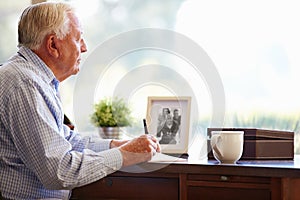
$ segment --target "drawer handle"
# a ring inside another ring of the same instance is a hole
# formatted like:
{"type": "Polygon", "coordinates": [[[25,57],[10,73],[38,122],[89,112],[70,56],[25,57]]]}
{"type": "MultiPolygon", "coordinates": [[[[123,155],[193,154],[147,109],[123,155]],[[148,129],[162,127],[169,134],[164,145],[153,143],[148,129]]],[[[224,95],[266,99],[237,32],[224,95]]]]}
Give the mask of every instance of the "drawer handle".
{"type": "Polygon", "coordinates": [[[220,176],[220,180],[223,181],[228,181],[229,179],[229,177],[225,176],[220,176]]]}

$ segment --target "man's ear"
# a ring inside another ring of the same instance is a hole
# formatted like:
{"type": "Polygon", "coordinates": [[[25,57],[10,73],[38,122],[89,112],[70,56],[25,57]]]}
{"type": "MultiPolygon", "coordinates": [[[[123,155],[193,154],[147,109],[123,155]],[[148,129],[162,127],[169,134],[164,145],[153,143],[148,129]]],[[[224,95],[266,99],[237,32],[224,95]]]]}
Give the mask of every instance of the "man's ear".
{"type": "Polygon", "coordinates": [[[54,34],[52,34],[48,36],[46,40],[47,50],[50,55],[56,58],[58,58],[60,54],[59,49],[59,42],[57,38],[54,34]]]}

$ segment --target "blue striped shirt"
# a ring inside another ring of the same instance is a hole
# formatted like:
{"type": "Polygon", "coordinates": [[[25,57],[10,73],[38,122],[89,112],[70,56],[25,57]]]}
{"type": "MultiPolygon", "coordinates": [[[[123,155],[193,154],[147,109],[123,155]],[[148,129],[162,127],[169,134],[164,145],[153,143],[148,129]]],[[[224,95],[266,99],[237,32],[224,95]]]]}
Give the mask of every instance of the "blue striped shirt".
{"type": "Polygon", "coordinates": [[[18,53],[0,68],[0,180],[0,190],[3,197],[13,199],[36,199],[55,198],[64,199],[72,188],[82,186],[103,178],[103,177],[120,169],[122,165],[122,157],[119,149],[109,149],[110,140],[103,140],[96,138],[86,137],[82,138],[79,134],[71,130],[65,125],[63,125],[63,112],[61,102],[57,93],[57,89],[59,82],[51,71],[39,57],[27,48],[21,47],[18,53]]]}

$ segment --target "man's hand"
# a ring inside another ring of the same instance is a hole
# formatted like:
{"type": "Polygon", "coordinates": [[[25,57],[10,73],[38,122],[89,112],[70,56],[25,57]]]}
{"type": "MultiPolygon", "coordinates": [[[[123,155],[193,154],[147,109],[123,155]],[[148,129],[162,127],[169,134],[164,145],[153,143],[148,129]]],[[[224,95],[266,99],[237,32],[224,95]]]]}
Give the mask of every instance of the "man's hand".
{"type": "Polygon", "coordinates": [[[143,135],[139,137],[131,140],[119,147],[123,157],[123,167],[143,162],[149,161],[156,152],[160,152],[161,150],[160,146],[157,140],[154,136],[150,135],[143,135]]]}

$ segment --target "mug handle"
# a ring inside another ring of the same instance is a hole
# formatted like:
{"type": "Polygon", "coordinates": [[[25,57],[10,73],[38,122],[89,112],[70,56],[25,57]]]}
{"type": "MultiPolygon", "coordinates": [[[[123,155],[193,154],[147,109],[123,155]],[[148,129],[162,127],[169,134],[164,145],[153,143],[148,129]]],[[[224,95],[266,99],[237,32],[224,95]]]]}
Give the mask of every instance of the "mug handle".
{"type": "Polygon", "coordinates": [[[223,157],[223,154],[222,153],[218,147],[218,145],[216,145],[222,141],[222,139],[220,135],[212,135],[211,138],[211,146],[214,151],[221,157],[223,157]]]}

